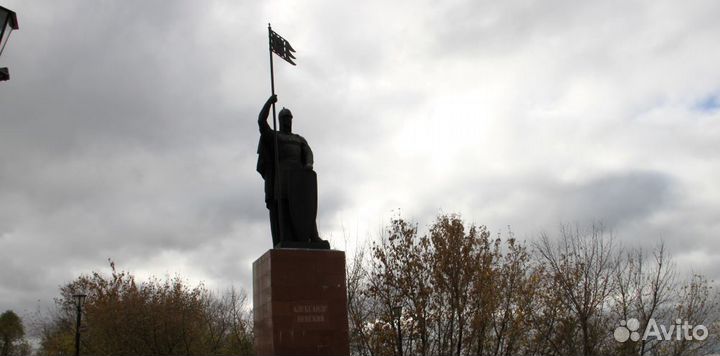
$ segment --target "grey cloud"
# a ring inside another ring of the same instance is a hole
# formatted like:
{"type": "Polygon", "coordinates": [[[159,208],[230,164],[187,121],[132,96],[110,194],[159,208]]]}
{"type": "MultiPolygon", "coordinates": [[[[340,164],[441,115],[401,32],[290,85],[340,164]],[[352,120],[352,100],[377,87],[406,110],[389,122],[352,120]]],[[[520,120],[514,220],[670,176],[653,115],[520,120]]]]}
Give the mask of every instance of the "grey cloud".
{"type": "Polygon", "coordinates": [[[672,178],[659,172],[625,172],[619,174],[600,177],[579,185],[561,187],[555,196],[559,197],[558,208],[558,217],[562,219],[564,215],[571,219],[577,219],[581,221],[590,221],[594,219],[601,219],[611,226],[621,226],[625,223],[630,222],[666,208],[668,204],[672,204],[674,184],[672,178]]]}
{"type": "MultiPolygon", "coordinates": [[[[0,131],[0,213],[0,268],[1,292],[3,303],[27,309],[37,296],[47,302],[57,286],[73,277],[73,271],[103,267],[105,258],[137,262],[136,268],[149,268],[141,265],[163,251],[191,251],[238,235],[237,224],[253,224],[266,220],[259,177],[254,174],[254,158],[244,159],[243,152],[254,156],[257,140],[256,103],[220,106],[218,100],[227,95],[216,85],[224,79],[228,61],[241,67],[248,59],[217,56],[218,39],[201,31],[218,25],[210,20],[215,2],[202,6],[189,2],[127,2],[119,3],[84,1],[68,3],[28,3],[6,4],[18,12],[22,24],[2,58],[11,63],[13,77],[0,96],[2,127],[0,131]]],[[[245,5],[239,18],[251,17],[259,10],[245,5]]],[[[241,42],[226,52],[236,55],[248,37],[243,37],[241,42]]],[[[257,250],[238,249],[237,254],[257,255],[257,250]]],[[[242,103],[247,92],[240,90],[235,100],[242,103]]],[[[259,237],[252,244],[261,248],[266,241],[259,237]]],[[[257,73],[258,78],[265,79],[265,73],[257,73]]]]}
{"type": "Polygon", "coordinates": [[[328,1],[302,6],[272,1],[259,4],[228,1],[11,1],[4,5],[18,11],[22,29],[14,34],[0,61],[11,68],[12,81],[0,85],[0,300],[5,308],[27,307],[40,297],[47,303],[58,285],[80,273],[105,267],[105,258],[114,258],[122,268],[160,274],[182,268],[221,287],[232,285],[250,287],[250,262],[271,246],[260,177],[255,171],[258,110],[269,94],[266,28],[267,20],[299,50],[297,68],[276,60],[276,83],[281,105],[294,110],[297,132],[306,137],[315,152],[319,183],[319,226],[324,236],[354,235],[354,224],[374,235],[380,222],[397,207],[421,223],[430,223],[438,211],[457,212],[496,231],[509,224],[517,234],[530,236],[564,221],[603,220],[630,242],[654,242],[661,236],[674,237],[672,249],[683,254],[715,246],[718,216],[710,181],[715,180],[713,113],[703,113],[701,124],[684,125],[696,112],[673,110],[678,103],[694,103],[717,90],[717,55],[711,49],[720,27],[712,2],[677,5],[667,1],[651,6],[641,3],[520,2],[360,2],[349,5],[328,1]],[[560,179],[566,172],[586,172],[576,180],[560,179]],[[677,11],[676,28],[661,20],[677,11]],[[646,150],[664,158],[654,163],[646,150]],[[368,215],[354,220],[358,211],[368,215]]]}
{"type": "MultiPolygon", "coordinates": [[[[528,238],[533,238],[542,231],[547,231],[563,223],[574,223],[585,225],[600,222],[617,232],[630,232],[636,224],[644,224],[656,214],[660,214],[677,209],[679,188],[675,179],[666,173],[654,171],[626,171],[622,172],[600,174],[581,181],[563,181],[543,174],[532,178],[484,178],[456,180],[452,187],[433,194],[428,200],[437,202],[432,208],[429,204],[421,215],[429,218],[442,209],[447,212],[463,212],[467,219],[494,229],[502,229],[508,225],[528,238]],[[462,211],[452,210],[458,205],[462,211]]],[[[636,239],[638,236],[625,236],[626,239],[636,239]]]]}

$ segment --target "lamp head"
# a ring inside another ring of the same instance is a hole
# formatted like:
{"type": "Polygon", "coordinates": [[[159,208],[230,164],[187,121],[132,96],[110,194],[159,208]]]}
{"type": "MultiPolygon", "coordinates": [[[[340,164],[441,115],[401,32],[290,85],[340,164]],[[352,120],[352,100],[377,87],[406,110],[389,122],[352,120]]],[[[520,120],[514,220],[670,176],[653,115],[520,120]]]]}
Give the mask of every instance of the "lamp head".
{"type": "Polygon", "coordinates": [[[77,305],[83,305],[85,300],[87,296],[86,294],[75,294],[74,293],[73,298],[75,298],[77,305]]]}
{"type": "MultiPolygon", "coordinates": [[[[1,55],[6,45],[9,38],[11,31],[19,29],[16,13],[4,7],[0,6],[0,55],[1,55]]],[[[9,80],[9,72],[8,68],[4,67],[0,69],[0,81],[4,81],[9,80]]]]}

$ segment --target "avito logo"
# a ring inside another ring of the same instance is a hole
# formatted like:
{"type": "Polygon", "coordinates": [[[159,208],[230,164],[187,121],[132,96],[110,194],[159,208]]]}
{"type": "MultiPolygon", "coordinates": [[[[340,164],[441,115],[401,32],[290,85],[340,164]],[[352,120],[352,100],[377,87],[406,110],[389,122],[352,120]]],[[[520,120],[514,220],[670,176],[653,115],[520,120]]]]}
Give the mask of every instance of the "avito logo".
{"type": "Polygon", "coordinates": [[[686,321],[676,318],[676,322],[668,327],[664,325],[659,325],[653,318],[649,319],[642,336],[639,334],[640,324],[636,318],[631,318],[626,320],[620,320],[620,326],[615,329],[613,333],[614,338],[619,342],[633,341],[646,340],[652,338],[663,341],[676,340],[696,340],[701,341],[706,339],[708,335],[708,329],[703,325],[692,326],[686,321]]]}

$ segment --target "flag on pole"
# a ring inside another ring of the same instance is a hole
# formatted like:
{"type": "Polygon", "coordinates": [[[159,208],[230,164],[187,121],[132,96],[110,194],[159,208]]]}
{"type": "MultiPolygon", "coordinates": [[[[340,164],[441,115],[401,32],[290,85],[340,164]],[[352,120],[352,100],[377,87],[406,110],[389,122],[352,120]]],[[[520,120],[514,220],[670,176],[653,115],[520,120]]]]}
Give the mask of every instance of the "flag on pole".
{"type": "Polygon", "coordinates": [[[293,65],[297,65],[291,60],[296,58],[292,53],[296,51],[292,47],[289,42],[275,32],[270,29],[270,44],[271,50],[286,61],[293,65]]]}

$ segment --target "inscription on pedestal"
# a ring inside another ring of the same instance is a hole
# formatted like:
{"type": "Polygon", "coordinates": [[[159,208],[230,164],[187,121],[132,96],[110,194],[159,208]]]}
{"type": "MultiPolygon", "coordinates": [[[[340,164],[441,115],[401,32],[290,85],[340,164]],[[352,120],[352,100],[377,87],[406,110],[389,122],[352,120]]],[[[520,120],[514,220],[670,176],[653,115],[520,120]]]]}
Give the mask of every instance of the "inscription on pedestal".
{"type": "Polygon", "coordinates": [[[293,311],[296,315],[296,321],[299,323],[324,323],[326,320],[325,315],[328,309],[327,305],[315,304],[301,304],[293,307],[293,311]]]}

